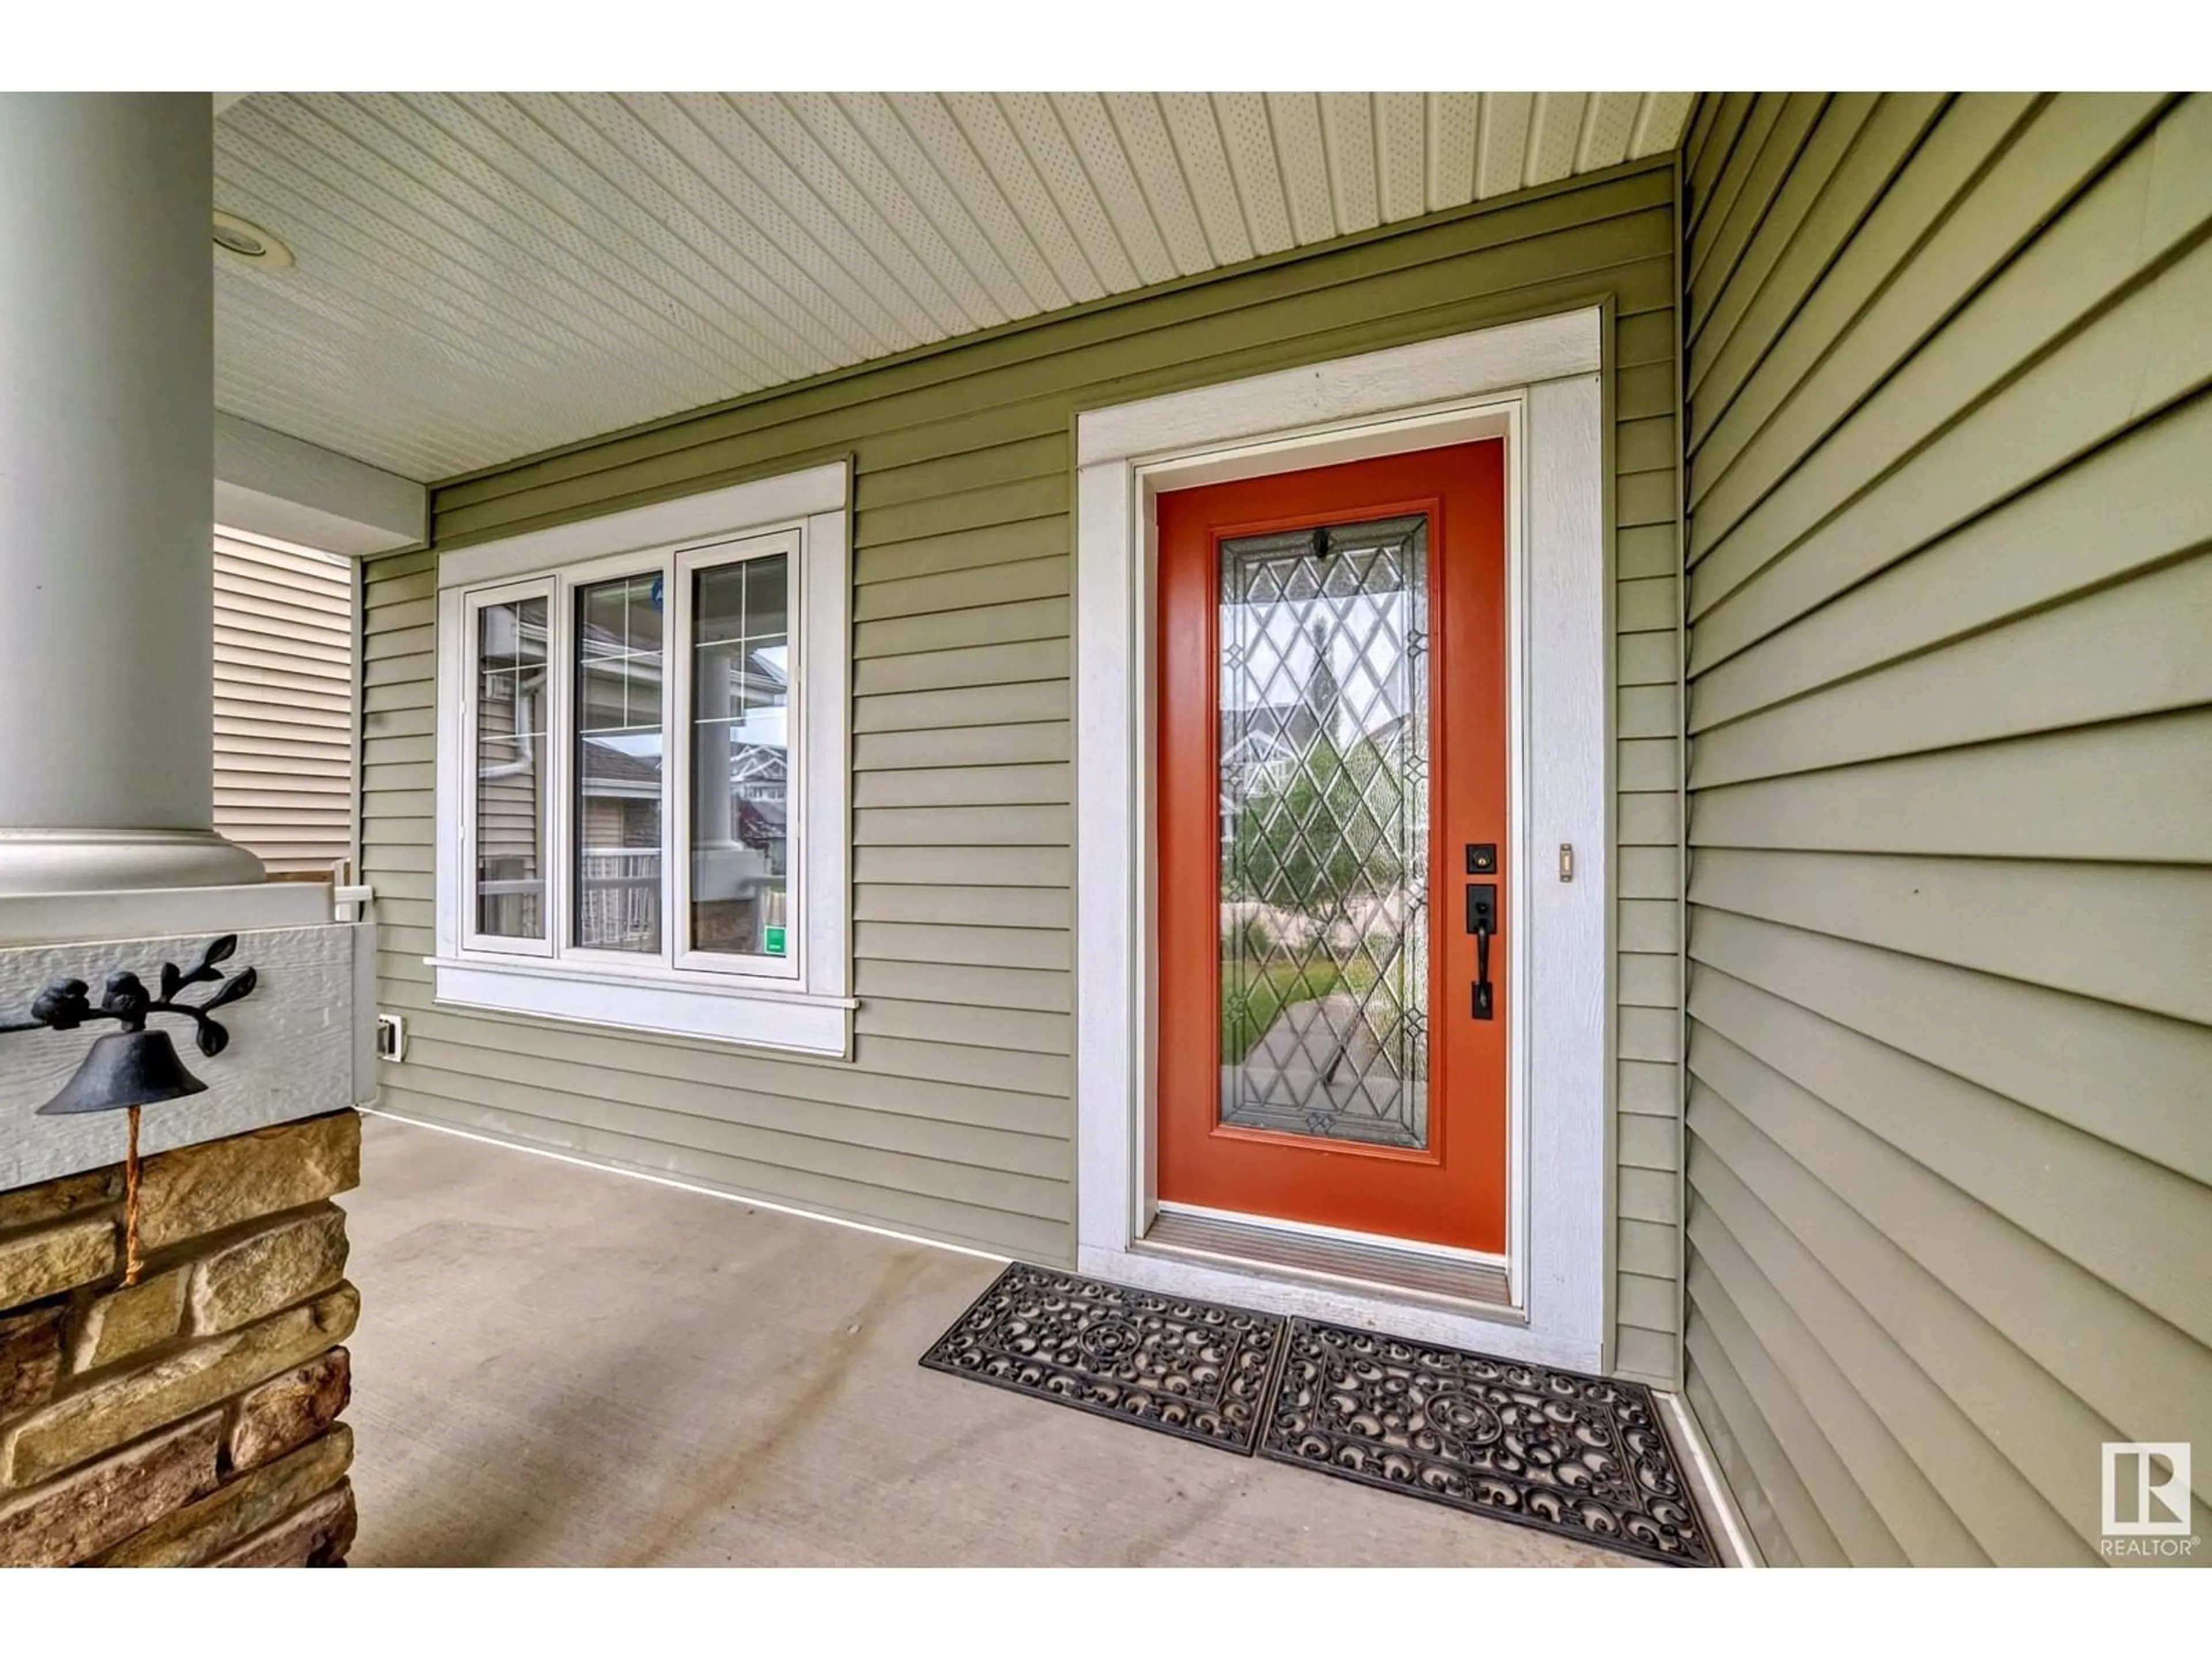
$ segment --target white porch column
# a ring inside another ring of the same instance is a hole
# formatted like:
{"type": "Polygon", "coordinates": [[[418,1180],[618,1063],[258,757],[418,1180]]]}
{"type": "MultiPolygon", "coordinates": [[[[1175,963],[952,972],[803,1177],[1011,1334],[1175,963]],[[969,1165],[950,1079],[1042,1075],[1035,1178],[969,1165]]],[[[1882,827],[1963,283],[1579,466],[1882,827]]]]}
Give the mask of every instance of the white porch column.
{"type": "Polygon", "coordinates": [[[260,882],[260,860],[211,830],[212,107],[207,94],[0,95],[0,895],[208,886],[260,882]]]}

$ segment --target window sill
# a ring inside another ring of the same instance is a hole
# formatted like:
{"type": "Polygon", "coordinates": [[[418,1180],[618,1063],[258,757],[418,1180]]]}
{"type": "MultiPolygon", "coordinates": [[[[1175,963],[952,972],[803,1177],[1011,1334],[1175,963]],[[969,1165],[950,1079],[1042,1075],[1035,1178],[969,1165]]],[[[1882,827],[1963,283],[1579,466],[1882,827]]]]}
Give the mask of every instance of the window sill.
{"type": "Polygon", "coordinates": [[[838,1058],[849,1053],[854,999],[740,984],[720,985],[672,977],[629,976],[594,966],[586,969],[520,957],[511,961],[432,957],[424,959],[435,971],[434,1000],[439,1004],[536,1017],[576,1024],[838,1058]]]}

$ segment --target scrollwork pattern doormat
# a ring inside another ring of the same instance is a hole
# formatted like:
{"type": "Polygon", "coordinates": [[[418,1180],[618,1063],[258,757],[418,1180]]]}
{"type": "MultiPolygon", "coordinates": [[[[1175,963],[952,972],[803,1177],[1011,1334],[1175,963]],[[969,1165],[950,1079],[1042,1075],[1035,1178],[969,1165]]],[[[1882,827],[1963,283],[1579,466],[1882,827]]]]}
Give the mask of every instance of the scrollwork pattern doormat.
{"type": "Polygon", "coordinates": [[[1010,1266],[922,1358],[922,1365],[1250,1455],[1282,1348],[1285,1322],[1280,1317],[1127,1287],[1017,1262],[1010,1266]]]}
{"type": "Polygon", "coordinates": [[[1285,1360],[1270,1404],[1259,1455],[1498,1519],[1526,1524],[1674,1565],[1712,1565],[1712,1550],[1662,1429],[1650,1391],[1642,1386],[1299,1319],[1290,1321],[1285,1360]]]}
{"type": "Polygon", "coordinates": [[[1629,1553],[1674,1565],[1713,1565],[1715,1557],[1647,1389],[1642,1386],[1314,1322],[1257,1313],[1018,1263],[1010,1266],[922,1358],[922,1365],[1208,1443],[1629,1553]]]}

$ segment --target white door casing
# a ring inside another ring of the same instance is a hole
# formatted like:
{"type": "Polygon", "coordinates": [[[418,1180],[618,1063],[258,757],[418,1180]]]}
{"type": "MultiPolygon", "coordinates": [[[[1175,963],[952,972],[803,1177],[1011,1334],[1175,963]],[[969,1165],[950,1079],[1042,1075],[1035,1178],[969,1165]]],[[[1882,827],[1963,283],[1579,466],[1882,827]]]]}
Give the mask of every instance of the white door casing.
{"type": "Polygon", "coordinates": [[[1609,722],[1600,309],[1593,307],[1082,413],[1077,423],[1078,511],[1075,583],[1077,1240],[1080,1270],[1128,1283],[1474,1347],[1502,1356],[1593,1370],[1604,1364],[1608,1241],[1609,722]],[[1213,1267],[1141,1247],[1155,1211],[1154,681],[1156,500],[1163,491],[1496,437],[1506,442],[1510,711],[1509,973],[1519,993],[1509,1004],[1508,1309],[1456,1308],[1213,1267]],[[1558,878],[1559,845],[1575,848],[1573,881],[1558,878]]]}

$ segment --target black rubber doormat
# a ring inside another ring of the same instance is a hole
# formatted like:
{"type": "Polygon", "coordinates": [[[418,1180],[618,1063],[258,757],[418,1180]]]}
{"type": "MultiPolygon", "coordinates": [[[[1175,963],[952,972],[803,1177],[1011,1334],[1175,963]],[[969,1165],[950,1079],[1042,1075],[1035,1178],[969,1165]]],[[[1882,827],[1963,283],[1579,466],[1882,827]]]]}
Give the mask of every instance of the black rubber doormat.
{"type": "Polygon", "coordinates": [[[922,1365],[1270,1461],[1309,1467],[1334,1476],[1673,1565],[1711,1565],[1716,1559],[1647,1389],[1634,1383],[1496,1358],[1456,1349],[1152,1292],[1022,1263],[1012,1264],[922,1358],[922,1365]]]}
{"type": "Polygon", "coordinates": [[[1285,1322],[1278,1316],[1131,1288],[1020,1263],[1012,1264],[922,1358],[922,1365],[1250,1455],[1283,1346],[1285,1322]]]}
{"type": "Polygon", "coordinates": [[[1290,1321],[1285,1360],[1269,1409],[1260,1455],[1497,1519],[1523,1524],[1670,1564],[1712,1565],[1715,1558],[1645,1387],[1299,1319],[1290,1321]]]}

